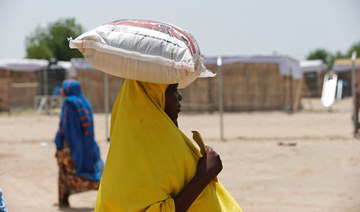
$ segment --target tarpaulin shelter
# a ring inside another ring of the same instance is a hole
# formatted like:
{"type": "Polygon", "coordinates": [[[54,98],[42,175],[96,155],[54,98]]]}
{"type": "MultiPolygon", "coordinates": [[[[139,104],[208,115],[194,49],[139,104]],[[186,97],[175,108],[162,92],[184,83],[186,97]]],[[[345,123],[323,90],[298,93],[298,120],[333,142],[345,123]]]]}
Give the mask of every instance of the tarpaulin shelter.
{"type": "MultiPolygon", "coordinates": [[[[336,73],[338,77],[338,81],[342,79],[342,83],[343,87],[342,90],[343,94],[342,97],[351,96],[351,82],[352,76],[351,78],[352,64],[352,60],[350,59],[336,59],[332,68],[332,70],[336,73]]],[[[360,59],[356,59],[355,62],[356,77],[356,81],[359,86],[360,82],[360,59]]]]}
{"type": "MultiPolygon", "coordinates": [[[[222,57],[223,87],[223,103],[225,111],[242,111],[265,110],[281,110],[292,111],[300,108],[301,90],[303,74],[298,61],[288,56],[228,56],[222,57]]],[[[182,110],[189,111],[214,111],[218,109],[218,77],[213,78],[202,78],[198,79],[188,87],[180,91],[183,96],[182,106],[182,110]]],[[[217,64],[217,57],[207,57],[207,68],[216,73],[218,69],[217,64]]]]}
{"type": "MultiPolygon", "coordinates": [[[[43,81],[42,79],[44,70],[48,70],[49,61],[45,60],[31,59],[0,59],[0,111],[7,111],[13,108],[23,108],[34,107],[35,101],[35,97],[38,95],[43,95],[43,85],[42,87],[43,81]]],[[[69,62],[59,61],[58,65],[62,67],[66,70],[70,64],[69,62]]]]}
{"type": "Polygon", "coordinates": [[[300,61],[300,66],[303,73],[304,78],[303,89],[303,96],[310,97],[319,97],[321,96],[323,81],[324,76],[327,71],[327,65],[321,60],[303,60],[305,61],[300,61]]]}
{"type": "MultiPolygon", "coordinates": [[[[71,74],[70,78],[73,78],[79,81],[82,87],[83,94],[87,97],[91,104],[94,111],[97,112],[103,112],[105,108],[105,104],[104,100],[105,96],[104,83],[104,79],[105,75],[104,72],[100,71],[95,68],[89,63],[84,59],[77,58],[73,58],[71,61],[71,66],[70,70],[71,74]]],[[[108,95],[110,108],[115,101],[118,94],[125,79],[118,77],[113,76],[108,74],[108,81],[109,91],[108,95]]]]}
{"type": "MultiPolygon", "coordinates": [[[[301,91],[301,82],[303,75],[298,61],[292,58],[285,56],[234,56],[232,57],[223,57],[223,61],[224,107],[225,111],[241,111],[264,110],[284,110],[289,111],[296,110],[300,107],[301,91]]],[[[70,67],[68,71],[68,77],[77,79],[81,83],[83,92],[92,104],[94,111],[104,111],[104,100],[106,93],[104,89],[104,73],[96,69],[92,66],[84,59],[72,59],[70,67]]],[[[182,111],[199,112],[215,111],[218,107],[218,77],[212,78],[200,78],[196,80],[186,88],[179,91],[183,95],[182,106],[182,111]]],[[[125,79],[108,75],[109,99],[109,105],[112,106],[125,79]]],[[[215,72],[217,72],[216,57],[207,57],[207,68],[215,72]]]]}

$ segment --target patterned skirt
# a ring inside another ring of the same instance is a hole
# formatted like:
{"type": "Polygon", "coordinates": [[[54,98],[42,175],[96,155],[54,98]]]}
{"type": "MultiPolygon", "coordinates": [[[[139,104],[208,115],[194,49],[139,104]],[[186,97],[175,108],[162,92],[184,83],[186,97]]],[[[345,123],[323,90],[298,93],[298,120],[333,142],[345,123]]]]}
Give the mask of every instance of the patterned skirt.
{"type": "Polygon", "coordinates": [[[86,177],[79,177],[75,175],[76,171],[75,164],[70,154],[70,151],[65,141],[64,143],[63,149],[57,151],[55,155],[57,159],[59,168],[59,184],[58,182],[59,190],[59,202],[66,201],[70,194],[72,194],[92,190],[97,190],[100,182],[98,180],[92,181],[86,177]]]}

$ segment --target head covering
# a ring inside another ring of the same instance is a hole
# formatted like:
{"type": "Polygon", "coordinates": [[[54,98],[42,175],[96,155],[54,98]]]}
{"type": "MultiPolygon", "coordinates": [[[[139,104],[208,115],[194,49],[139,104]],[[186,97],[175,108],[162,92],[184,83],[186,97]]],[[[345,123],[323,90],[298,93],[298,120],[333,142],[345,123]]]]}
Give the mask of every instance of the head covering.
{"type": "MultiPolygon", "coordinates": [[[[165,91],[169,85],[147,83],[126,79],[114,104],[111,119],[110,138],[111,142],[99,190],[95,211],[175,211],[174,198],[195,175],[198,160],[201,156],[200,152],[192,143],[176,126],[164,111],[165,105],[165,91]]],[[[212,182],[212,187],[207,186],[203,192],[191,206],[188,211],[218,211],[222,208],[216,189],[221,189],[215,185],[220,183],[212,182]]]]}
{"type": "Polygon", "coordinates": [[[70,150],[70,154],[76,165],[76,175],[82,177],[88,177],[92,180],[100,180],[103,166],[103,162],[101,159],[99,148],[94,138],[94,130],[92,109],[89,102],[82,93],[80,84],[77,80],[67,79],[62,84],[62,91],[65,96],[65,98],[62,109],[60,124],[55,140],[56,146],[58,150],[62,149],[65,140],[70,150]]]}

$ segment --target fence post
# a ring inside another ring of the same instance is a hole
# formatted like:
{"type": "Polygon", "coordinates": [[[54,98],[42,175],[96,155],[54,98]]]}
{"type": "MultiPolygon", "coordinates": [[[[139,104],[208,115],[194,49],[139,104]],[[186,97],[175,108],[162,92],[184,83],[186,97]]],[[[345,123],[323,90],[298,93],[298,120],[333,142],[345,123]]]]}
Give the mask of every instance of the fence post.
{"type": "Polygon", "coordinates": [[[218,73],[219,77],[218,78],[218,90],[219,106],[220,124],[220,140],[223,141],[224,141],[224,137],[223,114],[223,88],[222,63],[222,57],[220,56],[219,55],[217,59],[218,73]]]}
{"type": "Polygon", "coordinates": [[[48,86],[48,71],[49,63],[44,69],[43,76],[44,82],[43,80],[44,85],[43,83],[44,89],[44,97],[43,101],[44,103],[43,107],[44,106],[46,110],[46,114],[49,114],[49,104],[48,100],[49,102],[48,86]]]}
{"type": "Polygon", "coordinates": [[[105,137],[107,141],[110,141],[109,134],[108,118],[109,106],[109,91],[108,78],[108,74],[106,73],[104,73],[104,103],[105,121],[105,137]]]}
{"type": "Polygon", "coordinates": [[[353,115],[354,133],[354,137],[357,137],[358,125],[358,116],[357,99],[356,90],[357,86],[360,86],[360,85],[356,85],[356,75],[355,64],[356,56],[356,52],[355,50],[352,54],[351,61],[352,59],[352,70],[351,74],[352,80],[352,89],[353,107],[353,115]]]}

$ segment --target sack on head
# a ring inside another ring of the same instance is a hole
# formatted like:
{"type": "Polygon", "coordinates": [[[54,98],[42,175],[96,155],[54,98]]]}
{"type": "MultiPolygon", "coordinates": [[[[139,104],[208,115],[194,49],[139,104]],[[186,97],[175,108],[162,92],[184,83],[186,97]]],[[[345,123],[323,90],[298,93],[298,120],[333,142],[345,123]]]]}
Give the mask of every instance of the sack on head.
{"type": "Polygon", "coordinates": [[[98,27],[81,35],[74,40],[70,38],[70,47],[79,49],[90,64],[96,68],[106,73],[124,78],[154,83],[169,84],[178,83],[180,88],[184,88],[199,77],[212,77],[216,75],[205,68],[205,58],[201,55],[199,47],[197,42],[191,34],[180,28],[172,25],[155,21],[143,20],[124,19],[112,22],[98,27]]]}

